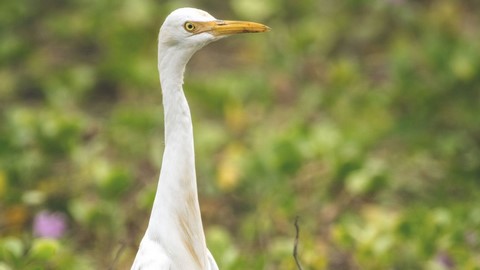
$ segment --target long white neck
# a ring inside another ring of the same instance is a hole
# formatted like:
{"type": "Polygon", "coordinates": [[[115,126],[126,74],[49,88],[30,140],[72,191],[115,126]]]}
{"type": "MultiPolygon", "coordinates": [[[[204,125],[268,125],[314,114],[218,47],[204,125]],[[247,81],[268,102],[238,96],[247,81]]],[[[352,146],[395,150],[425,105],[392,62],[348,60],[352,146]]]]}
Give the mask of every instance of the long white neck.
{"type": "Polygon", "coordinates": [[[174,265],[173,269],[194,269],[207,269],[207,249],[203,229],[198,199],[195,166],[193,133],[192,122],[189,107],[182,88],[184,68],[191,55],[182,54],[177,51],[159,46],[159,68],[162,91],[165,120],[165,147],[161,172],[150,220],[145,236],[158,242],[166,250],[174,265]]]}

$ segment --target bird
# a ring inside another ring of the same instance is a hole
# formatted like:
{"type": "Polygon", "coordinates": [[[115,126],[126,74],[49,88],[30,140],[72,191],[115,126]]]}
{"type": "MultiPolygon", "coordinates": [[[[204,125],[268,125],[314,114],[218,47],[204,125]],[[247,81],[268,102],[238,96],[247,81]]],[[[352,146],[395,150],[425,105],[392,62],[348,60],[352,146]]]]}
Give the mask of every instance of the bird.
{"type": "Polygon", "coordinates": [[[168,15],[160,28],[158,42],[158,65],[164,113],[164,148],[162,165],[154,201],[148,225],[140,244],[131,269],[136,270],[161,270],[165,269],[174,270],[180,269],[195,270],[218,270],[218,266],[207,247],[202,222],[198,198],[195,163],[193,130],[190,110],[183,89],[183,78],[186,65],[194,53],[209,43],[219,40],[227,36],[242,33],[250,33],[265,32],[271,29],[267,26],[256,22],[220,20],[215,18],[207,12],[196,8],[181,8],[175,10],[168,15]]]}

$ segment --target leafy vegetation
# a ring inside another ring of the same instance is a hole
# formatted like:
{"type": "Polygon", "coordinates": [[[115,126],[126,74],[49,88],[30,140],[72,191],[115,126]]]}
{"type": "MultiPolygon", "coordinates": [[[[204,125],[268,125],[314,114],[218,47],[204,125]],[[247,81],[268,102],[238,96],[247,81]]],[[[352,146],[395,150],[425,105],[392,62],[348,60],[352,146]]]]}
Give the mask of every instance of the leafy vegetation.
{"type": "Polygon", "coordinates": [[[194,120],[199,195],[208,243],[221,269],[296,269],[292,254],[295,216],[300,216],[299,256],[305,269],[480,269],[480,17],[480,4],[476,1],[418,1],[396,0],[350,1],[251,1],[171,1],[133,0],[109,1],[72,0],[62,1],[0,1],[0,269],[129,269],[145,227],[152,205],[163,149],[163,114],[156,65],[157,31],[165,16],[176,7],[196,5],[219,18],[260,21],[274,29],[267,34],[235,37],[213,44],[199,52],[188,66],[185,88],[194,120]],[[60,237],[46,237],[38,220],[40,214],[57,222],[66,222],[60,237]]]}

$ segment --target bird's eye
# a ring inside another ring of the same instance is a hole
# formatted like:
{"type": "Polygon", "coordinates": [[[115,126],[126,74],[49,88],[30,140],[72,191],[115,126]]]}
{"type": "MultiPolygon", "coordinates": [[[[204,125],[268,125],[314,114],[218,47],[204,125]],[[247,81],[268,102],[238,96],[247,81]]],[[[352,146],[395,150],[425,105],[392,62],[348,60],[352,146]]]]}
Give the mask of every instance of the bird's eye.
{"type": "Polygon", "coordinates": [[[184,29],[189,32],[193,32],[195,29],[196,28],[194,24],[190,22],[186,22],[184,25],[184,29]]]}

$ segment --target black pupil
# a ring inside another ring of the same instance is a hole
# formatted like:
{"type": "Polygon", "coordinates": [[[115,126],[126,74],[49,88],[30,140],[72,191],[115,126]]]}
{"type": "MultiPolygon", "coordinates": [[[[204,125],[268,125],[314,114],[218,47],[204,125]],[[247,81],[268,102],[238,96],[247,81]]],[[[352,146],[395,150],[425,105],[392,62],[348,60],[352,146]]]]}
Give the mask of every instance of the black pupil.
{"type": "Polygon", "coordinates": [[[187,25],[187,29],[192,30],[193,29],[193,25],[189,23],[187,25]]]}

